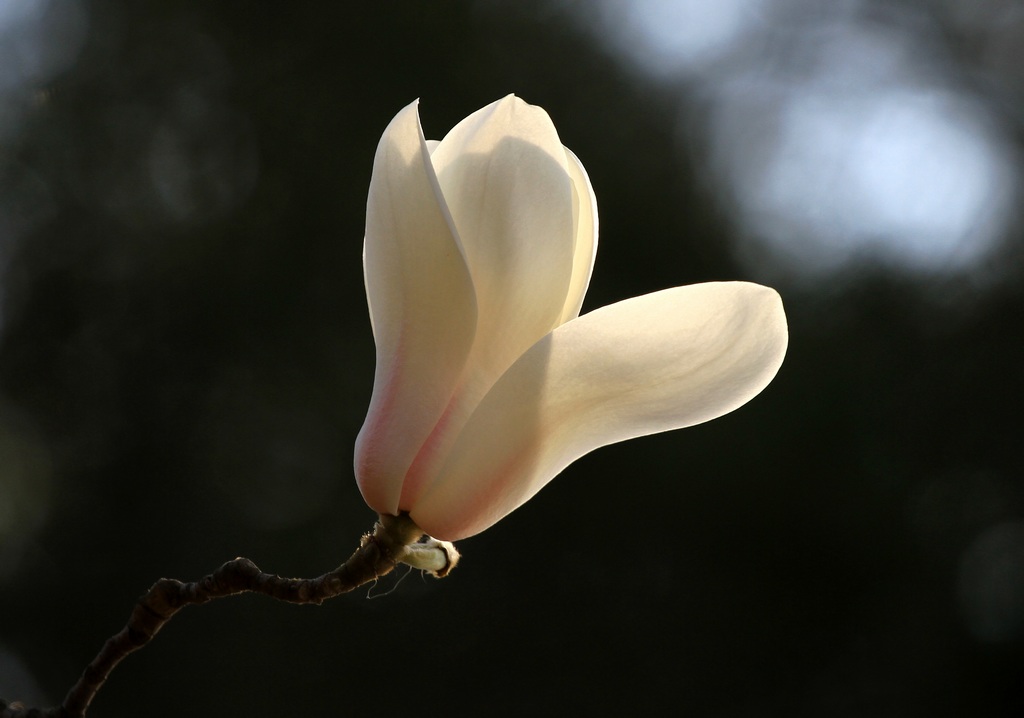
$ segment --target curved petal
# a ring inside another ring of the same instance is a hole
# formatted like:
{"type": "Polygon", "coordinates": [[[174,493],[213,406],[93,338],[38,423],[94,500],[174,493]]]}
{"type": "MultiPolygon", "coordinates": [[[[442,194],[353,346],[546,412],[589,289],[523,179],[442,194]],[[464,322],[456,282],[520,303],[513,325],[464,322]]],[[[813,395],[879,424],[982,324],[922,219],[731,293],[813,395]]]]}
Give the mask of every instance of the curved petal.
{"type": "Polygon", "coordinates": [[[575,233],[575,242],[572,275],[562,314],[558,323],[562,324],[578,316],[591,279],[598,246],[598,216],[596,198],[588,176],[581,161],[566,147],[567,167],[572,182],[573,192],[573,210],[575,233]]]}
{"type": "Polygon", "coordinates": [[[635,437],[701,423],[738,408],[762,390],[776,374],[785,353],[789,334],[780,298],[774,290],[754,284],[737,282],[701,284],[662,291],[604,307],[559,327],[532,347],[494,386],[471,417],[431,490],[424,494],[410,515],[431,536],[452,541],[481,532],[526,501],[572,461],[597,447],[635,437]]]}
{"type": "Polygon", "coordinates": [[[472,282],[454,225],[439,189],[419,123],[416,102],[398,113],[385,131],[377,149],[369,191],[364,248],[364,273],[376,348],[376,365],[374,387],[368,414],[356,442],[355,465],[356,479],[366,502],[378,512],[396,514],[402,482],[410,464],[445,410],[472,347],[476,321],[476,304],[472,282]]]}
{"type": "Polygon", "coordinates": [[[511,95],[470,115],[450,131],[430,155],[438,181],[461,240],[475,290],[478,311],[476,333],[467,368],[442,424],[427,442],[406,478],[400,503],[403,509],[413,505],[418,495],[436,476],[436,469],[466,418],[493,383],[523,352],[560,322],[572,278],[574,257],[573,190],[564,149],[546,112],[511,95]]]}
{"type": "Polygon", "coordinates": [[[511,95],[470,115],[452,129],[431,155],[443,194],[463,243],[478,302],[478,332],[474,349],[474,363],[496,378],[516,358],[555,325],[563,307],[572,272],[574,246],[572,184],[568,174],[566,153],[546,112],[511,95]]]}

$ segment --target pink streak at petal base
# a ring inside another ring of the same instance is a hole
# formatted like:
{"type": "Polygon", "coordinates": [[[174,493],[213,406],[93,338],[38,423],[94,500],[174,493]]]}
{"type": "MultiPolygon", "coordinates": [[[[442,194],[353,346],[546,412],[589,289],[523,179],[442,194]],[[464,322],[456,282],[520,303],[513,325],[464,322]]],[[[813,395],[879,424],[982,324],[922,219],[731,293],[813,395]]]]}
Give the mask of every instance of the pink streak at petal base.
{"type": "Polygon", "coordinates": [[[462,396],[462,388],[458,387],[454,392],[449,402],[434,428],[421,447],[405,475],[398,504],[399,510],[408,511],[414,506],[418,498],[428,486],[443,458],[442,454],[448,450],[454,442],[455,437],[449,435],[447,430],[452,426],[453,419],[457,416],[462,396]]]}
{"type": "Polygon", "coordinates": [[[446,503],[444,512],[437,515],[431,514],[421,515],[415,509],[409,512],[414,521],[429,535],[440,540],[457,541],[477,534],[501,520],[508,512],[495,510],[499,506],[518,506],[525,502],[523,487],[518,479],[531,472],[522,468],[524,463],[537,457],[534,448],[527,447],[524,451],[510,457],[499,466],[494,467],[485,490],[472,492],[470,496],[463,496],[461,501],[446,503]],[[508,494],[519,493],[514,501],[503,500],[508,494]]]}
{"type": "Polygon", "coordinates": [[[396,350],[386,380],[375,380],[371,408],[356,439],[354,456],[357,485],[367,505],[379,513],[397,515],[402,475],[392,475],[387,469],[389,462],[381,457],[391,456],[394,449],[387,437],[393,430],[397,402],[400,371],[402,366],[403,342],[401,335],[396,342],[396,350]],[[383,389],[378,395],[378,386],[383,389]]]}

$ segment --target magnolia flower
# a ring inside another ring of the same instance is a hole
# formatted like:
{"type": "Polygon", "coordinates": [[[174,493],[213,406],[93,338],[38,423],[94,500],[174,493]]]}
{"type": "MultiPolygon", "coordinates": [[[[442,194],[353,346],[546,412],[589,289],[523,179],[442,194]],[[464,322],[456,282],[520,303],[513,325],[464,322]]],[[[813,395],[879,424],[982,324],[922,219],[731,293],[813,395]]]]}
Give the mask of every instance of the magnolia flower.
{"type": "Polygon", "coordinates": [[[365,283],[376,348],[376,373],[368,414],[355,445],[355,476],[366,503],[380,514],[407,513],[428,535],[452,541],[482,532],[529,499],[572,461],[602,445],[704,422],[738,408],[762,390],[776,374],[787,348],[788,332],[780,298],[773,289],[744,282],[708,283],[669,289],[623,301],[579,316],[596,254],[598,219],[593,190],[580,160],[562,144],[546,112],[510,95],[462,119],[440,142],[424,140],[416,102],[401,110],[386,129],[376,152],[368,198],[364,250],[365,283]]]}

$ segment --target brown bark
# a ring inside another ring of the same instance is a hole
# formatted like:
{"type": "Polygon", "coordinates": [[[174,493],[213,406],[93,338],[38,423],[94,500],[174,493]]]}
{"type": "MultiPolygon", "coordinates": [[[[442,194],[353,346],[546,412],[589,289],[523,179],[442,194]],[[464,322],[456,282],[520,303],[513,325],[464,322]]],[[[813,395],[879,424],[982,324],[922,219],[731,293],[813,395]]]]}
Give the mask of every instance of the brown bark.
{"type": "MultiPolygon", "coordinates": [[[[8,703],[0,698],[0,718],[82,718],[96,694],[119,662],[129,654],[146,645],[177,612],[187,606],[246,592],[260,593],[282,601],[299,604],[316,604],[350,591],[392,571],[408,552],[408,546],[417,542],[424,533],[406,516],[386,516],[381,516],[372,533],[363,536],[359,547],[339,568],[312,579],[287,578],[262,572],[250,559],[239,558],[229,561],[210,574],[195,582],[184,583],[175,579],[161,578],[137,601],[125,627],[108,640],[68,693],[62,705],[47,709],[26,708],[19,703],[8,703]]],[[[448,544],[441,548],[446,558],[445,568],[434,575],[443,576],[455,565],[458,555],[448,544]]]]}

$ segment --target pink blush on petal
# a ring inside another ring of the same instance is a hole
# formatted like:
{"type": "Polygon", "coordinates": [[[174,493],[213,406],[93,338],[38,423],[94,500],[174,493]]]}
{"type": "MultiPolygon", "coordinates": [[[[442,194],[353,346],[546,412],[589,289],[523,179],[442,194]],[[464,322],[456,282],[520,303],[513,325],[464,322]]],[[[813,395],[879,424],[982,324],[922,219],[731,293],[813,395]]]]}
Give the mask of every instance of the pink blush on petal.
{"type": "Polygon", "coordinates": [[[399,509],[405,511],[411,510],[431,478],[439,463],[439,452],[446,446],[452,445],[451,437],[446,437],[446,431],[450,426],[461,396],[461,390],[457,388],[435,426],[421,447],[406,474],[402,486],[399,509]]]}
{"type": "Polygon", "coordinates": [[[486,479],[480,481],[484,488],[462,493],[446,502],[441,512],[435,512],[437,520],[421,522],[414,509],[411,513],[412,518],[430,535],[441,540],[457,541],[479,533],[488,528],[523,503],[531,494],[523,490],[522,479],[532,473],[523,467],[536,453],[532,447],[524,447],[524,450],[510,457],[494,469],[486,479]]]}
{"type": "Polygon", "coordinates": [[[355,472],[358,486],[366,504],[379,513],[397,514],[402,477],[389,471],[387,458],[394,455],[393,436],[395,432],[393,426],[397,403],[397,390],[401,368],[402,342],[400,337],[396,347],[395,358],[387,377],[382,383],[384,390],[374,403],[357,439],[355,455],[355,472]]]}

